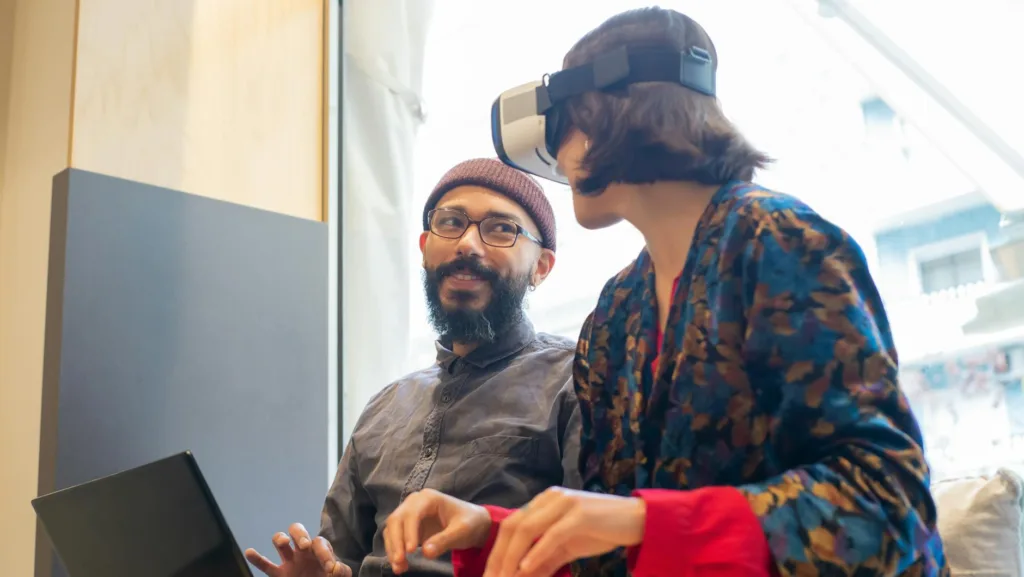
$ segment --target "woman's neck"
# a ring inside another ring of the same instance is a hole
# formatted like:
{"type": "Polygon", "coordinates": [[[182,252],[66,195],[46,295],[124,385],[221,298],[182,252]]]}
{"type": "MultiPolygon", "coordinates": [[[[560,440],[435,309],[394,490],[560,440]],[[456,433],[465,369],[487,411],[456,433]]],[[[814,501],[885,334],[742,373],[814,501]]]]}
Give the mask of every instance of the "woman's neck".
{"type": "Polygon", "coordinates": [[[660,281],[672,281],[682,271],[696,227],[710,200],[719,187],[687,182],[661,182],[648,185],[638,185],[629,200],[624,218],[636,227],[643,235],[656,272],[660,281]]]}

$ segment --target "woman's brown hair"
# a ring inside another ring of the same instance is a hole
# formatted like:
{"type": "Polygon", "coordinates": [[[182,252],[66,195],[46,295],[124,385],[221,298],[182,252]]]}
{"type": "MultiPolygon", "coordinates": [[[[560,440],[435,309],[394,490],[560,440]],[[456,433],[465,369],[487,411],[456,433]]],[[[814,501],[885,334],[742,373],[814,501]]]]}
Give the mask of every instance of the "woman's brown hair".
{"type": "MultiPolygon", "coordinates": [[[[581,166],[589,175],[575,185],[582,194],[600,194],[612,183],[646,184],[658,181],[693,181],[709,185],[719,184],[732,180],[752,180],[755,171],[772,161],[751,145],[724,115],[715,97],[704,95],[677,84],[650,82],[633,84],[614,92],[589,92],[571,99],[566,104],[570,122],[587,136],[590,144],[581,166]]],[[[687,51],[692,47],[707,50],[717,71],[717,53],[708,35],[695,21],[676,11],[654,7],[627,11],[611,18],[579,40],[565,56],[563,69],[591,63],[596,57],[618,48],[687,51]]]]}

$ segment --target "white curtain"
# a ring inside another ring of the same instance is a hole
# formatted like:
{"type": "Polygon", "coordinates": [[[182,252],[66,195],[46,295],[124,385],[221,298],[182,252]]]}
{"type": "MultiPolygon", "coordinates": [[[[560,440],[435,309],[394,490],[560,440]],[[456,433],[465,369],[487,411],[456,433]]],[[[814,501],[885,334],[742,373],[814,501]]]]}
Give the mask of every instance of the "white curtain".
{"type": "Polygon", "coordinates": [[[417,213],[412,205],[415,132],[425,118],[421,99],[425,43],[434,0],[352,0],[343,2],[342,154],[341,230],[343,263],[341,272],[343,353],[340,371],[344,398],[343,433],[347,440],[368,399],[400,375],[408,354],[409,292],[415,285],[410,277],[419,269],[410,259],[410,221],[417,213]]]}

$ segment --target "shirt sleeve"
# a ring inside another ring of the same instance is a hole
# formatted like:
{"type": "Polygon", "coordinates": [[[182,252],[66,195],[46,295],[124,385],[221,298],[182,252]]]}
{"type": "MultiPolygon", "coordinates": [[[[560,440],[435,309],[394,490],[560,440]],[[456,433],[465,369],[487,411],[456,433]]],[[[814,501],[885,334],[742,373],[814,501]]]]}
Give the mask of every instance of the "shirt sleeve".
{"type": "Polygon", "coordinates": [[[515,510],[492,506],[484,506],[491,517],[491,526],[488,538],[485,544],[482,548],[465,549],[452,551],[452,564],[455,577],[479,577],[483,575],[488,557],[496,541],[501,521],[510,515],[515,510]]]}
{"type": "MultiPolygon", "coordinates": [[[[481,577],[485,570],[488,557],[496,541],[501,522],[515,511],[515,510],[492,506],[484,506],[491,516],[492,524],[486,544],[481,548],[476,549],[456,550],[452,551],[452,564],[455,577],[481,577]]],[[[553,577],[572,577],[568,566],[559,570],[553,577]]]]}
{"type": "Polygon", "coordinates": [[[571,378],[566,384],[566,390],[563,398],[561,411],[566,420],[561,428],[560,434],[561,458],[563,471],[562,486],[571,489],[581,489],[582,485],[580,470],[581,422],[580,406],[576,396],[571,378]]]}
{"type": "Polygon", "coordinates": [[[643,499],[646,509],[644,543],[627,551],[630,573],[635,577],[668,577],[678,575],[706,575],[716,577],[768,577],[775,574],[767,541],[758,518],[754,515],[743,493],[732,487],[709,487],[691,491],[661,490],[641,490],[634,492],[634,496],[643,499]]]}
{"type": "Polygon", "coordinates": [[[742,295],[746,316],[741,351],[756,402],[772,409],[752,419],[750,437],[762,435],[784,472],[765,481],[736,487],[759,522],[780,575],[858,573],[939,575],[946,571],[920,431],[897,381],[898,364],[890,326],[861,248],[843,231],[808,209],[785,209],[767,213],[741,256],[743,278],[736,296],[742,295]]]}
{"type": "Polygon", "coordinates": [[[345,563],[352,569],[353,575],[358,575],[363,559],[371,552],[373,536],[376,530],[375,515],[376,511],[361,481],[358,469],[358,454],[354,440],[350,441],[344,453],[335,478],[328,492],[321,516],[320,536],[329,541],[339,559],[345,563]]]}

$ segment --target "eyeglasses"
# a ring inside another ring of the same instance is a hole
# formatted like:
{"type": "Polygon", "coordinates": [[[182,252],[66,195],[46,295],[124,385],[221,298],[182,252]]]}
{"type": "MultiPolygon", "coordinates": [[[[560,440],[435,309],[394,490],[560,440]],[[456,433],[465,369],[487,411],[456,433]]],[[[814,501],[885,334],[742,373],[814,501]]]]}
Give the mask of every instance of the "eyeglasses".
{"type": "Polygon", "coordinates": [[[465,234],[470,225],[476,224],[481,240],[487,245],[498,248],[508,248],[514,246],[520,235],[542,246],[541,241],[522,226],[509,218],[493,216],[478,220],[474,220],[464,213],[458,210],[441,208],[432,210],[428,212],[429,231],[440,237],[448,239],[459,239],[465,234]]]}

